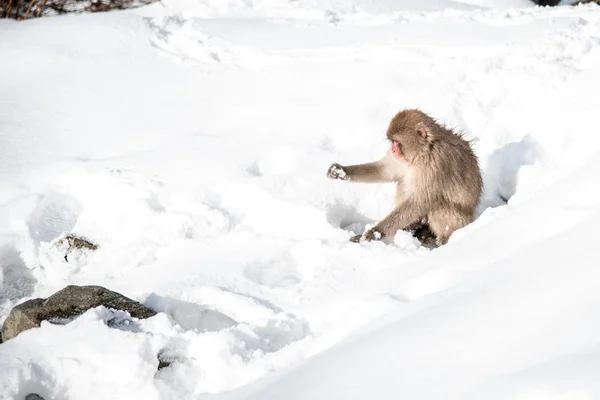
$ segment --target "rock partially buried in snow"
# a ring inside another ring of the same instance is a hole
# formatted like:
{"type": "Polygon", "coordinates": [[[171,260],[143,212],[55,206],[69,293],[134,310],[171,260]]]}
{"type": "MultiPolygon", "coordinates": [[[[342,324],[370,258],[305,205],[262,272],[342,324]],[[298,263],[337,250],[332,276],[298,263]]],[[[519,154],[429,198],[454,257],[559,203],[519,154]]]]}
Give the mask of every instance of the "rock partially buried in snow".
{"type": "Polygon", "coordinates": [[[46,299],[32,299],[17,306],[12,309],[2,328],[2,340],[6,341],[13,338],[23,331],[40,326],[41,321],[62,321],[71,319],[80,315],[89,309],[101,306],[128,312],[132,317],[142,319],[154,316],[156,312],[129,298],[100,286],[81,286],[69,285],[46,299]]]}

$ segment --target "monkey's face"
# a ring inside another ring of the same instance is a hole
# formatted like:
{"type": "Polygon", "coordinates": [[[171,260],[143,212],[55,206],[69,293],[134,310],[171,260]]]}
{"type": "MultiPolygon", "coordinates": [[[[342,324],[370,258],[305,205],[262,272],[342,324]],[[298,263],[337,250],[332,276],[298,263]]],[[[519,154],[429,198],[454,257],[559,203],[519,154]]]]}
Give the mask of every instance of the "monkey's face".
{"type": "Polygon", "coordinates": [[[416,126],[404,126],[403,129],[392,129],[395,127],[391,126],[387,133],[387,137],[391,142],[391,149],[392,153],[397,160],[405,160],[410,163],[423,149],[427,148],[427,141],[426,134],[423,135],[424,130],[416,126]]]}

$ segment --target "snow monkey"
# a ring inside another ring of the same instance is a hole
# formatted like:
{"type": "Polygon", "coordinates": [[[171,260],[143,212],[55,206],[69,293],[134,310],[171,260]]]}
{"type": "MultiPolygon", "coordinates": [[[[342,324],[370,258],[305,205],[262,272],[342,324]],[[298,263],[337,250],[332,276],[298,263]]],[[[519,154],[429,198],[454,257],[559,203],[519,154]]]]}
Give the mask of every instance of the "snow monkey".
{"type": "Polygon", "coordinates": [[[351,238],[353,242],[377,240],[393,236],[399,229],[416,231],[421,229],[421,220],[428,224],[438,246],[446,244],[453,232],[472,222],[483,190],[481,173],[478,160],[469,143],[463,136],[438,123],[424,112],[414,109],[408,109],[400,112],[392,119],[387,130],[387,137],[392,144],[384,157],[377,161],[364,164],[345,166],[335,163],[330,166],[327,174],[328,178],[357,182],[377,183],[382,182],[395,182],[397,186],[396,191],[395,208],[373,228],[351,238]]]}

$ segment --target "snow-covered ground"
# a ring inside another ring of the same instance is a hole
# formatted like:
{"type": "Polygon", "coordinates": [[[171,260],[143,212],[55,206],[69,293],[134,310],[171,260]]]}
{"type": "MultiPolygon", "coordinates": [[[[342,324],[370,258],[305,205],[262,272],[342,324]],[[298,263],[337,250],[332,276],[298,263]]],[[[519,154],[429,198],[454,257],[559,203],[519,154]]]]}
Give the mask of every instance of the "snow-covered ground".
{"type": "Polygon", "coordinates": [[[0,20],[0,324],[14,305],[31,298],[47,296],[68,284],[97,284],[122,293],[163,313],[116,330],[105,325],[114,313],[102,308],[91,310],[67,326],[44,324],[0,345],[0,399],[20,399],[33,392],[48,400],[101,399],[448,399],[587,400],[600,398],[600,257],[595,244],[600,223],[600,143],[597,96],[600,91],[600,8],[596,6],[533,8],[528,0],[169,0],[131,11],[35,19],[23,23],[0,20]],[[472,137],[485,174],[485,195],[477,222],[456,233],[445,247],[429,251],[404,231],[391,243],[349,244],[349,237],[387,214],[393,201],[393,185],[360,185],[325,179],[328,164],[370,161],[386,151],[385,129],[393,114],[405,107],[418,107],[472,137]],[[73,252],[66,263],[59,239],[66,233],[77,233],[101,245],[94,253],[73,252]],[[157,372],[158,355],[174,362],[157,372]]]}

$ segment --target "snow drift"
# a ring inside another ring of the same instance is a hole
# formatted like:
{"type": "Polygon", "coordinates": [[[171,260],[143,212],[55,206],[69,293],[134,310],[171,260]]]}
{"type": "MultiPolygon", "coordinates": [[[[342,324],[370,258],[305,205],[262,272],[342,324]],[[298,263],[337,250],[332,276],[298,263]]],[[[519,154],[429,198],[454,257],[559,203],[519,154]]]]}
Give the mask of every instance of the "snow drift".
{"type": "Polygon", "coordinates": [[[600,89],[600,10],[595,6],[540,8],[523,1],[254,1],[176,1],[129,11],[37,19],[24,22],[0,21],[0,304],[0,323],[16,303],[49,295],[68,284],[99,284],[159,310],[159,315],[114,329],[105,325],[116,313],[100,306],[63,327],[46,323],[0,345],[0,398],[20,399],[33,392],[47,399],[316,398],[438,398],[592,399],[600,396],[598,347],[599,261],[593,242],[600,209],[600,159],[595,98],[600,89]],[[419,107],[472,138],[485,174],[485,196],[476,222],[453,235],[448,246],[430,251],[404,232],[391,243],[349,244],[348,238],[384,216],[394,198],[391,185],[354,185],[325,179],[328,164],[370,161],[387,149],[384,132],[391,116],[404,107],[419,107]],[[100,245],[97,251],[72,253],[66,263],[59,239],[68,233],[84,235],[100,245]],[[159,356],[171,360],[169,367],[158,370],[159,356]]]}

